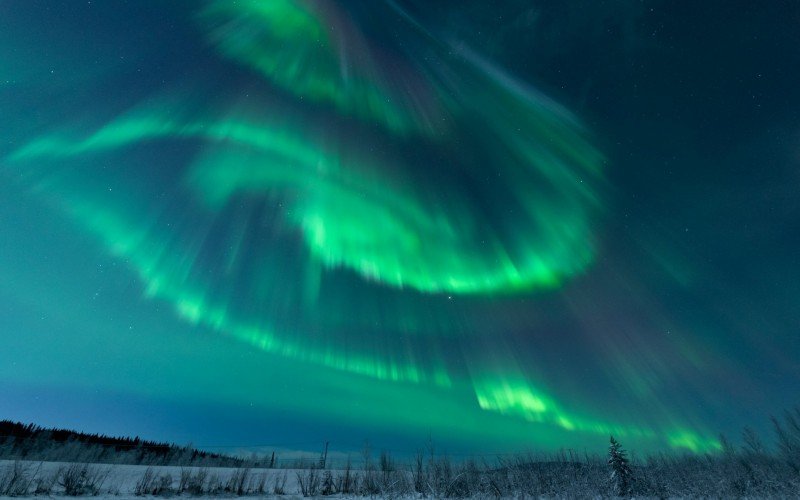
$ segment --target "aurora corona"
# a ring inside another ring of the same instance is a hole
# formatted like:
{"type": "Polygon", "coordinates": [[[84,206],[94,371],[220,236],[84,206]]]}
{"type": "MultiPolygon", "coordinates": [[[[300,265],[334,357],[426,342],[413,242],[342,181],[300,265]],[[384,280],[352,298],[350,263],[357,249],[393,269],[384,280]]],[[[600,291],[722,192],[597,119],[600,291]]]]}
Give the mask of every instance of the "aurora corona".
{"type": "Polygon", "coordinates": [[[608,196],[604,157],[577,116],[542,93],[509,75],[468,48],[423,29],[410,15],[397,17],[393,2],[377,2],[363,10],[392,17],[393,38],[380,39],[363,24],[364,13],[345,2],[291,0],[197,1],[189,16],[203,56],[230,70],[230,75],[207,72],[152,92],[121,110],[104,111],[79,122],[49,128],[10,151],[2,167],[97,241],[107,253],[122,259],[141,282],[141,293],[150,301],[166,304],[183,323],[218,332],[278,358],[329,368],[359,377],[447,393],[472,395],[470,411],[485,412],[523,424],[542,425],[564,433],[613,434],[646,442],[660,439],[674,446],[700,451],[719,446],[695,427],[664,418],[648,426],[600,413],[558,394],[558,388],[540,378],[533,362],[508,362],[516,356],[502,331],[485,331],[480,311],[492,304],[551,297],[593,269],[608,196]],[[162,150],[170,151],[168,174],[141,158],[157,158],[162,150]]]}

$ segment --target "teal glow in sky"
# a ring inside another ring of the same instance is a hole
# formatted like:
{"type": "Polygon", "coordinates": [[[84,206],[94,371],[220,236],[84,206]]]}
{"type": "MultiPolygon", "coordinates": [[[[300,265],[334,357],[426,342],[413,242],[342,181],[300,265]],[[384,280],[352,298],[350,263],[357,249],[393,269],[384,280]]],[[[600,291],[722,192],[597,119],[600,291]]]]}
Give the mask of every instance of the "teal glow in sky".
{"type": "MultiPolygon", "coordinates": [[[[478,1],[454,10],[408,1],[188,0],[161,7],[115,3],[75,6],[65,2],[0,5],[0,133],[0,237],[0,336],[7,346],[0,355],[4,417],[95,431],[215,444],[306,446],[308,438],[330,440],[341,449],[356,448],[364,438],[390,448],[434,438],[458,450],[600,449],[611,433],[633,448],[708,451],[718,448],[717,436],[778,411],[798,382],[795,297],[800,272],[792,264],[798,208],[790,189],[798,166],[797,116],[788,112],[765,42],[737,48],[738,62],[724,67],[748,77],[737,84],[709,66],[713,54],[697,49],[685,13],[655,2],[650,9],[509,1],[491,13],[478,1]],[[751,93],[753,104],[724,98],[751,93]]],[[[710,35],[726,52],[737,49],[724,25],[710,35]]],[[[767,10],[752,15],[766,23],[779,16],[767,10]]]]}

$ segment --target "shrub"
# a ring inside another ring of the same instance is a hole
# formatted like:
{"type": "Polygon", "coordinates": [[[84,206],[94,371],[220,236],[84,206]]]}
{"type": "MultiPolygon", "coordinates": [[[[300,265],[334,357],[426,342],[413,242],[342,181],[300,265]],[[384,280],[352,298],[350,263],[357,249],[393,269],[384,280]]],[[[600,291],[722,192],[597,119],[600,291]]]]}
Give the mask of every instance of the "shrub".
{"type": "Polygon", "coordinates": [[[319,492],[321,480],[319,472],[316,468],[311,468],[304,471],[298,471],[296,474],[301,494],[305,497],[309,497],[316,496],[319,492]]]}
{"type": "Polygon", "coordinates": [[[277,474],[273,477],[272,492],[275,495],[285,495],[285,487],[287,480],[287,472],[281,472],[283,473],[277,474]]]}
{"type": "Polygon", "coordinates": [[[91,467],[87,464],[71,464],[58,470],[57,479],[58,484],[64,488],[64,494],[68,496],[82,496],[89,495],[93,496],[99,494],[101,488],[111,469],[102,470],[96,467],[91,467]]]}
{"type": "Polygon", "coordinates": [[[30,470],[30,466],[19,461],[15,461],[6,467],[2,475],[0,475],[0,495],[7,496],[22,496],[27,495],[29,489],[35,473],[31,475],[30,470]]]}

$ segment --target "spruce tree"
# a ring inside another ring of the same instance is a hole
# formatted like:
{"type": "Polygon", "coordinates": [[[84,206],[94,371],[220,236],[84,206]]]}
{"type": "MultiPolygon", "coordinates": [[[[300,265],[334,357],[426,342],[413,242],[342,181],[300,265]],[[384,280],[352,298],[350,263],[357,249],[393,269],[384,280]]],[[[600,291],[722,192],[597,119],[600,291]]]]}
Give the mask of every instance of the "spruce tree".
{"type": "Polygon", "coordinates": [[[608,464],[611,469],[610,481],[614,494],[620,496],[629,496],[631,493],[631,489],[633,481],[633,475],[627,458],[624,451],[619,443],[611,435],[610,442],[608,464]]]}

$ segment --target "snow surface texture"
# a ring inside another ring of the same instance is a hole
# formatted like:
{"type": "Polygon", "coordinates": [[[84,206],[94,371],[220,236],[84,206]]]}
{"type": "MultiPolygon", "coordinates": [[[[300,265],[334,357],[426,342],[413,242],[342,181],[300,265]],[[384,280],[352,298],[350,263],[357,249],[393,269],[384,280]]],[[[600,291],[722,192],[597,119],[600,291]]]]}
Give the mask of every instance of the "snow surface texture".
{"type": "MultiPolygon", "coordinates": [[[[240,496],[283,498],[330,496],[334,498],[498,498],[617,498],[608,465],[600,459],[535,461],[528,457],[497,461],[492,464],[470,460],[455,462],[447,458],[419,456],[413,463],[400,465],[389,458],[370,462],[358,469],[265,469],[97,464],[60,462],[0,461],[0,496],[89,496],[123,498],[194,496],[225,498],[240,496]]],[[[796,470],[783,460],[763,454],[733,453],[721,456],[671,456],[651,457],[646,464],[631,465],[632,482],[630,494],[638,498],[796,498],[800,483],[796,470]]]]}
{"type": "Polygon", "coordinates": [[[68,495],[67,487],[75,487],[77,495],[123,498],[133,498],[152,495],[171,496],[180,493],[187,495],[231,496],[236,495],[278,496],[280,492],[289,497],[301,495],[298,480],[298,469],[251,469],[99,464],[81,464],[61,462],[0,461],[0,494],[7,495],[68,495]],[[73,483],[69,483],[70,472],[73,477],[73,483]]]}

